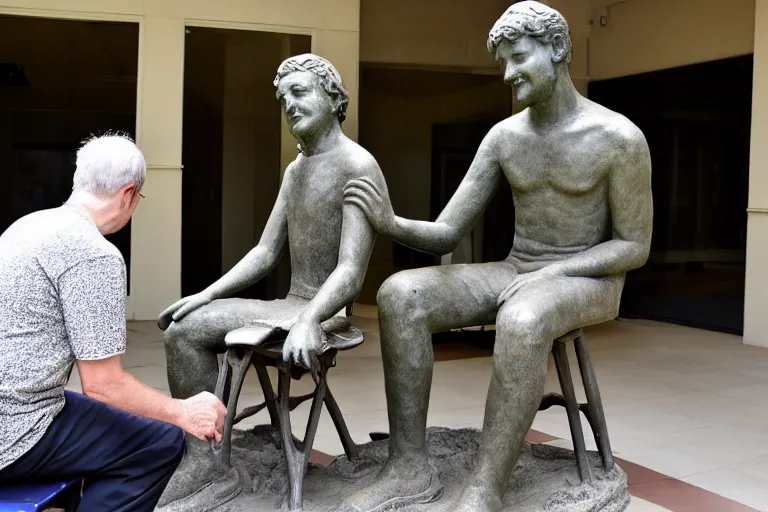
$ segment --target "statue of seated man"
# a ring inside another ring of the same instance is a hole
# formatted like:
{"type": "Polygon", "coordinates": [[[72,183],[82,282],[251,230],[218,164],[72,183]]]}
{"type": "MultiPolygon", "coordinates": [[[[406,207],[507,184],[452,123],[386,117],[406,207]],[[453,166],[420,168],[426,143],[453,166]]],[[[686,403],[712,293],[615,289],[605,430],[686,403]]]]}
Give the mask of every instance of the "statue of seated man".
{"type": "MultiPolygon", "coordinates": [[[[352,205],[344,205],[344,185],[353,178],[365,178],[385,190],[386,186],[382,172],[372,156],[341,131],[349,99],[339,74],[330,62],[320,57],[308,54],[289,58],[280,65],[274,84],[291,133],[299,143],[300,154],[286,169],[275,204],[258,244],[221,278],[199,293],[183,298],[161,313],[158,324],[166,330],[164,335],[170,391],[173,397],[185,398],[203,391],[214,392],[218,370],[217,354],[226,351],[225,336],[230,331],[256,323],[270,323],[289,330],[283,353],[284,359],[309,368],[316,363],[315,356],[323,343],[321,324],[343,310],[355,300],[361,289],[375,237],[372,226],[361,211],[352,205]],[[291,259],[291,288],[285,298],[269,301],[227,298],[264,278],[277,264],[287,240],[291,259]]],[[[161,506],[189,495],[214,479],[227,477],[218,473],[210,444],[187,437],[187,453],[162,496],[161,506]]]]}
{"type": "Polygon", "coordinates": [[[344,501],[339,511],[369,512],[390,506],[435,500],[443,490],[428,462],[425,434],[433,364],[431,333],[462,327],[496,323],[492,377],[486,401],[481,446],[473,469],[453,510],[464,512],[500,511],[504,492],[542,398],[552,340],[574,329],[608,321],[617,317],[625,273],[644,264],[649,254],[652,226],[651,166],[649,150],[642,132],[626,118],[579,95],[569,75],[571,44],[567,23],[560,13],[536,1],[523,1],[510,6],[489,33],[488,48],[499,64],[505,81],[512,89],[517,113],[495,125],[482,142],[462,183],[435,222],[414,221],[395,216],[386,192],[365,178],[349,183],[345,200],[360,207],[379,232],[415,249],[438,254],[450,253],[480,217],[498,186],[511,185],[514,204],[514,242],[505,261],[432,267],[399,272],[384,282],[377,295],[390,432],[388,462],[372,485],[344,501]]]}

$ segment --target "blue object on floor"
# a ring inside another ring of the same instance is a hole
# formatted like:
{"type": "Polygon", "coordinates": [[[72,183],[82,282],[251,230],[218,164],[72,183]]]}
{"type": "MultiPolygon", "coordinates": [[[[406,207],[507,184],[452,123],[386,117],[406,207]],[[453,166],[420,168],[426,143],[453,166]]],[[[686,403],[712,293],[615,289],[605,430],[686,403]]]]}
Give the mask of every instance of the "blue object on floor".
{"type": "Polygon", "coordinates": [[[54,505],[60,508],[64,508],[67,512],[74,512],[79,502],[79,486],[82,480],[78,479],[65,482],[20,485],[4,487],[0,486],[0,512],[37,512],[54,505]]]}

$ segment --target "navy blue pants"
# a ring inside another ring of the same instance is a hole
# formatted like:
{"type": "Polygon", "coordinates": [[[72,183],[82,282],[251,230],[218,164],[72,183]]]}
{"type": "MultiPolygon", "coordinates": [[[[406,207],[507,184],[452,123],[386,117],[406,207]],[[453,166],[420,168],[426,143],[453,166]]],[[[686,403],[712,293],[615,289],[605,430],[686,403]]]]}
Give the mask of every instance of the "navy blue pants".
{"type": "Polygon", "coordinates": [[[0,480],[5,484],[84,478],[85,486],[79,512],[152,512],[169,480],[184,454],[184,434],[182,430],[170,424],[133,415],[78,393],[65,391],[66,403],[41,440],[19,459],[0,471],[0,480]]]}

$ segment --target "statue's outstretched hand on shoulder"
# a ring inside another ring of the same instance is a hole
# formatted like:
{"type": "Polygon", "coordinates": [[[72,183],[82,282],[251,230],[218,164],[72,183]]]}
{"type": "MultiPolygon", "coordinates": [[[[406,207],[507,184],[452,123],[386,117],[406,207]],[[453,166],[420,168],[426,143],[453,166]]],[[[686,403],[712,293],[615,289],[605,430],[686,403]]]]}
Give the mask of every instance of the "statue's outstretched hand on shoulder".
{"type": "Polygon", "coordinates": [[[395,229],[396,220],[394,211],[387,191],[381,192],[374,183],[372,179],[368,177],[361,177],[361,178],[350,180],[345,187],[345,203],[350,204],[354,204],[360,208],[376,231],[381,234],[391,236],[395,229]]]}

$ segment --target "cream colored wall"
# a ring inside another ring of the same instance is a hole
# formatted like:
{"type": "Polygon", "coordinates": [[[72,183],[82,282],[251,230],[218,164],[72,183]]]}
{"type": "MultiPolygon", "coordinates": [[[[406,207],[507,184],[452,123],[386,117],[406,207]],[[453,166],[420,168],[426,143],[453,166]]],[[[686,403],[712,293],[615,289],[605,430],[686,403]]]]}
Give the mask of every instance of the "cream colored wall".
{"type": "MultiPolygon", "coordinates": [[[[486,47],[487,36],[494,23],[513,2],[509,0],[422,0],[415,2],[408,0],[390,0],[383,2],[376,0],[361,0],[360,15],[360,61],[364,63],[383,64],[415,68],[446,68],[458,71],[498,73],[498,66],[486,47]]],[[[546,3],[559,10],[568,20],[574,47],[571,72],[578,89],[586,94],[587,78],[587,42],[591,9],[589,0],[545,0],[546,3]]]]}
{"type": "Polygon", "coordinates": [[[471,2],[464,0],[361,0],[360,15],[361,36],[360,49],[362,62],[408,65],[420,65],[458,67],[497,68],[485,45],[489,30],[510,2],[498,0],[475,0],[471,2]]]}
{"type": "Polygon", "coordinates": [[[590,41],[590,65],[589,74],[592,80],[597,80],[686,65],[752,53],[754,30],[755,0],[652,0],[629,0],[619,3],[609,0],[593,0],[593,8],[615,3],[607,8],[608,22],[604,28],[597,23],[592,26],[590,41]]]}
{"type": "Polygon", "coordinates": [[[754,81],[753,85],[750,172],[748,207],[744,334],[744,340],[746,344],[768,347],[768,263],[768,194],[768,104],[768,0],[757,0],[756,5],[754,51],[754,81]]]}
{"type": "Polygon", "coordinates": [[[313,36],[313,50],[332,61],[340,71],[350,92],[352,108],[345,129],[352,137],[357,138],[357,93],[359,42],[359,0],[216,0],[17,0],[0,0],[0,13],[65,18],[141,21],[137,142],[145,154],[148,164],[145,200],[137,211],[132,226],[132,293],[128,303],[132,318],[153,320],[162,309],[180,297],[182,140],[182,110],[184,31],[186,24],[306,34],[313,36]]]}

